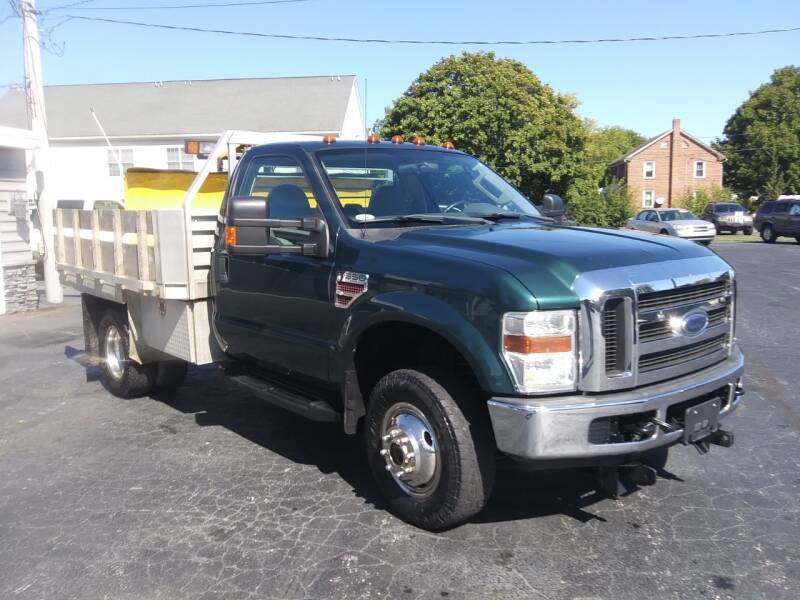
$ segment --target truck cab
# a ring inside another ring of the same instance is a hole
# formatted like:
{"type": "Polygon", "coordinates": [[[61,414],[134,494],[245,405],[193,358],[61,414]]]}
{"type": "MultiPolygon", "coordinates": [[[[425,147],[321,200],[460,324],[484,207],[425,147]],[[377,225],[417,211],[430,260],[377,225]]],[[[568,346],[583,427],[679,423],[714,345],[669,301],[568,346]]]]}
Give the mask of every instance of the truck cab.
{"type": "MultiPolygon", "coordinates": [[[[202,315],[208,315],[207,353],[232,378],[268,401],[316,420],[338,423],[346,434],[363,435],[367,462],[392,511],[414,525],[433,530],[453,527],[480,511],[491,496],[497,451],[537,468],[642,466],[638,476],[654,472],[646,465],[663,463],[670,445],[730,446],[734,436],[720,427],[741,401],[744,360],[735,338],[736,282],[732,268],[709,249],[680,239],[623,231],[564,226],[551,217],[564,209],[558,196],[546,196],[546,215],[488,166],[452,147],[377,140],[345,142],[329,138],[324,141],[256,145],[246,152],[231,176],[220,207],[209,256],[208,297],[187,297],[195,332],[202,331],[202,315]]],[[[121,386],[129,370],[137,393],[148,393],[158,382],[170,345],[148,354],[142,339],[131,341],[119,311],[116,326],[91,326],[102,320],[95,302],[87,319],[110,389],[128,393],[134,388],[121,386]]],[[[130,331],[164,330],[172,306],[163,297],[135,299],[123,292],[112,309],[126,311],[130,331]]],[[[153,219],[157,247],[161,242],[162,216],[153,219]]],[[[143,294],[156,296],[157,280],[143,294]]]]}

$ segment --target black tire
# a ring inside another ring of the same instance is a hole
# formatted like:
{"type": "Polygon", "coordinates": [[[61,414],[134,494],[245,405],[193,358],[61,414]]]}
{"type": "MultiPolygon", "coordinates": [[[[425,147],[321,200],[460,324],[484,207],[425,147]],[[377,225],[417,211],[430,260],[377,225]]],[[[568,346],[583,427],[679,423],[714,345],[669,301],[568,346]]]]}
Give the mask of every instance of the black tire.
{"type": "Polygon", "coordinates": [[[767,224],[762,226],[760,233],[762,240],[767,243],[773,243],[776,241],[777,237],[771,225],[767,224]]]}
{"type": "Polygon", "coordinates": [[[713,240],[703,240],[705,241],[700,241],[699,243],[707,247],[711,245],[712,241],[713,240]]]}
{"type": "Polygon", "coordinates": [[[660,232],[660,234],[665,235],[669,235],[669,233],[666,229],[662,229],[660,232]]]}
{"type": "Polygon", "coordinates": [[[480,399],[447,372],[434,369],[419,370],[403,369],[389,373],[378,382],[371,393],[365,423],[365,438],[367,455],[372,473],[392,512],[407,522],[424,529],[434,531],[450,528],[465,521],[482,510],[488,501],[494,482],[496,449],[487,414],[482,410],[480,399]],[[435,471],[429,482],[413,489],[387,470],[396,446],[393,440],[386,458],[380,454],[384,441],[385,431],[396,431],[390,416],[404,410],[417,411],[426,421],[424,438],[436,452],[435,471]]]}
{"type": "Polygon", "coordinates": [[[796,236],[798,237],[795,237],[796,242],[799,243],[800,243],[800,236],[796,236]]]}
{"type": "Polygon", "coordinates": [[[114,309],[109,309],[102,316],[99,329],[99,348],[101,360],[101,383],[114,395],[121,398],[133,398],[147,395],[154,389],[157,375],[157,364],[140,365],[129,359],[129,333],[127,323],[122,316],[121,311],[114,309]],[[119,351],[118,356],[122,360],[109,360],[107,355],[109,347],[108,338],[118,334],[119,351]]]}
{"type": "Polygon", "coordinates": [[[753,232],[753,228],[749,227],[748,228],[744,228],[743,231],[744,235],[750,236],[753,232]]]}
{"type": "Polygon", "coordinates": [[[166,392],[173,391],[184,384],[187,375],[188,365],[185,361],[178,360],[172,361],[162,361],[158,363],[156,381],[155,386],[157,390],[166,392]]]}
{"type": "Polygon", "coordinates": [[[646,465],[651,467],[659,471],[664,470],[668,462],[670,447],[660,447],[647,454],[642,457],[641,462],[646,465]]]}

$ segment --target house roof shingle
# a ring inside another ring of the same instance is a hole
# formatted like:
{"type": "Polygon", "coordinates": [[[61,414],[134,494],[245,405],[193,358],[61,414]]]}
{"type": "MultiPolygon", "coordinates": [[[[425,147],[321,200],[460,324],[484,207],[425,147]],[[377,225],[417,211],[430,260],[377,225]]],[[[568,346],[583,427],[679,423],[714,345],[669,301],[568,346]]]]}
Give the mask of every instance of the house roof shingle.
{"type": "MultiPolygon", "coordinates": [[[[335,132],[341,130],[355,76],[335,76],[171,81],[160,82],[45,86],[45,101],[50,139],[98,137],[100,133],[90,113],[90,108],[94,109],[110,137],[189,135],[194,134],[215,134],[228,129],[252,130],[266,132],[335,132]]],[[[0,98],[0,125],[26,128],[27,122],[24,91],[12,89],[0,98]]]]}

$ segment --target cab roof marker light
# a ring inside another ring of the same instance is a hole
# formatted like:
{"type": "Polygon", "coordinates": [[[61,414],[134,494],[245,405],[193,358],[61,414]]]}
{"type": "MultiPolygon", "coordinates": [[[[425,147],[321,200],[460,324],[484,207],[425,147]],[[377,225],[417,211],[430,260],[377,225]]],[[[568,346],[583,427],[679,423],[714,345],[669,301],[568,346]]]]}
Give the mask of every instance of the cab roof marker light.
{"type": "Polygon", "coordinates": [[[403,144],[404,142],[404,137],[400,135],[395,135],[391,137],[391,143],[396,144],[403,144]]]}
{"type": "Polygon", "coordinates": [[[372,144],[377,144],[381,142],[381,139],[379,134],[375,133],[371,133],[367,138],[367,143],[372,144]]]}
{"type": "Polygon", "coordinates": [[[336,143],[336,136],[332,134],[327,134],[322,139],[323,143],[328,144],[332,144],[336,143]]]}

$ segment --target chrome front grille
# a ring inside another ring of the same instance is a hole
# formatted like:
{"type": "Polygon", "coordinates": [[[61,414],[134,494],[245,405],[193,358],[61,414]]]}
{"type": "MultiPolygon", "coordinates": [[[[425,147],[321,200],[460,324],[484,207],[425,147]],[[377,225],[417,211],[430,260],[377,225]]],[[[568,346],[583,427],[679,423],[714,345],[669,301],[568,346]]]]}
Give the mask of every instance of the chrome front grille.
{"type": "Polygon", "coordinates": [[[731,331],[732,299],[732,281],[727,277],[712,281],[698,282],[666,289],[653,290],[647,285],[639,286],[637,301],[637,380],[640,384],[653,382],[707,366],[725,358],[728,352],[731,331]],[[696,313],[707,317],[705,329],[696,335],[683,331],[684,317],[696,313]]]}
{"type": "Polygon", "coordinates": [[[707,340],[672,349],[641,355],[639,361],[639,373],[646,373],[667,367],[683,364],[719,351],[725,349],[728,337],[727,333],[707,340]]]}
{"type": "Polygon", "coordinates": [[[638,302],[639,311],[660,310],[697,304],[717,299],[728,294],[728,282],[728,280],[681,287],[672,289],[639,293],[638,302]]]}
{"type": "Polygon", "coordinates": [[[707,256],[701,258],[681,260],[662,265],[645,264],[619,269],[611,269],[593,272],[576,283],[575,290],[582,299],[581,320],[579,325],[581,354],[581,389],[588,392],[598,392],[630,388],[675,378],[712,365],[728,358],[733,343],[735,310],[734,284],[730,267],[717,257],[707,256]],[[690,327],[697,323],[698,315],[708,317],[704,327],[690,327]]]}

